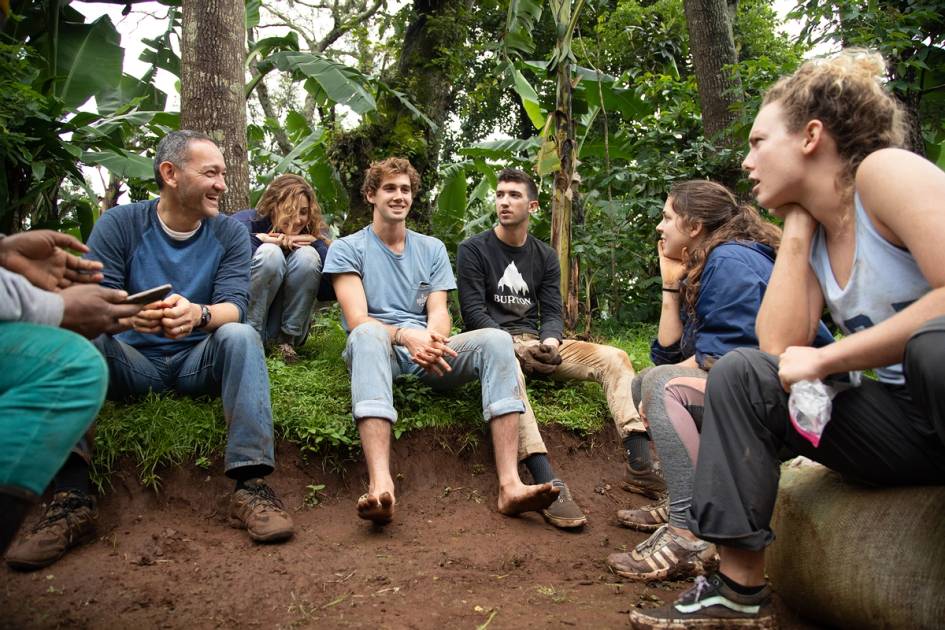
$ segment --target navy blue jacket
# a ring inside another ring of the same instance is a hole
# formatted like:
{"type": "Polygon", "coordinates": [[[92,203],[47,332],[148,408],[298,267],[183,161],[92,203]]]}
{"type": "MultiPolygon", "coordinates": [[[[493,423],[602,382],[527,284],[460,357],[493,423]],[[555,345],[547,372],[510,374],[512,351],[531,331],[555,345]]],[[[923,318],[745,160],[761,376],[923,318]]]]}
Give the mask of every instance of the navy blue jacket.
{"type": "MultiPolygon", "coordinates": [[[[717,246],[710,254],[703,269],[699,293],[696,303],[696,321],[690,321],[685,305],[681,303],[681,317],[683,324],[683,334],[680,341],[667,347],[661,346],[655,338],[651,347],[651,360],[657,365],[679,362],[694,355],[699,366],[705,368],[729,351],[741,347],[759,347],[754,324],[774,265],[774,251],[766,245],[750,241],[730,241],[717,246]]],[[[819,347],[834,341],[822,321],[813,345],[819,347]]]]}

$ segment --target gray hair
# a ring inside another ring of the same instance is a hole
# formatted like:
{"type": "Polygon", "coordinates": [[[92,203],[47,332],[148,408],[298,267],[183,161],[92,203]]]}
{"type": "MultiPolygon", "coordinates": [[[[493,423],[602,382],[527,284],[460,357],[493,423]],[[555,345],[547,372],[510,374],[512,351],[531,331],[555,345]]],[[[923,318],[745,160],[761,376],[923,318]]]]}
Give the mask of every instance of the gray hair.
{"type": "Polygon", "coordinates": [[[207,134],[191,130],[179,130],[168,133],[158,144],[155,155],[153,168],[155,177],[159,190],[163,188],[164,181],[160,173],[160,164],[166,161],[178,167],[182,166],[189,144],[196,141],[206,141],[218,146],[216,142],[207,134]]]}

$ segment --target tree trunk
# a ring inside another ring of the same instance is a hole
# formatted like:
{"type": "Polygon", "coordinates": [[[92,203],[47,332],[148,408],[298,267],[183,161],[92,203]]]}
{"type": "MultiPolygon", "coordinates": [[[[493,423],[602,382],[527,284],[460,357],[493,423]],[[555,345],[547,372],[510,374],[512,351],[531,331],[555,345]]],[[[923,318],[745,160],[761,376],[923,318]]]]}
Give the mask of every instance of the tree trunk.
{"type": "Polygon", "coordinates": [[[415,0],[413,4],[414,15],[405,33],[398,63],[386,81],[393,88],[405,94],[439,129],[435,132],[415,116],[395,97],[385,93],[378,98],[378,111],[372,120],[351,131],[338,133],[328,153],[349,194],[349,210],[341,231],[346,235],[372,221],[372,209],[362,197],[360,190],[364,171],[371,162],[391,156],[408,158],[420,174],[422,183],[421,196],[415,197],[410,222],[419,231],[429,231],[433,205],[427,194],[436,182],[441,135],[454,94],[454,77],[463,72],[469,52],[467,46],[472,0],[415,0]]]}
{"type": "Polygon", "coordinates": [[[706,138],[728,142],[724,133],[735,117],[731,106],[740,101],[741,85],[739,78],[724,67],[737,63],[732,26],[729,16],[729,4],[724,0],[683,0],[690,41],[690,52],[696,77],[702,113],[704,131],[706,138]]]}
{"type": "Polygon", "coordinates": [[[249,207],[249,179],[247,149],[244,61],[246,56],[245,9],[244,0],[182,0],[181,82],[181,128],[204,132],[214,138],[221,147],[227,166],[226,182],[228,189],[221,202],[221,211],[228,214],[249,207]]]}
{"type": "Polygon", "coordinates": [[[555,138],[561,168],[555,173],[552,203],[552,246],[557,252],[561,273],[560,287],[563,303],[563,316],[565,327],[569,330],[573,330],[577,322],[578,308],[578,265],[576,257],[572,256],[571,239],[572,212],[575,194],[572,187],[576,164],[574,129],[572,113],[572,91],[570,62],[562,61],[557,67],[557,86],[555,120],[556,129],[555,138]]]}

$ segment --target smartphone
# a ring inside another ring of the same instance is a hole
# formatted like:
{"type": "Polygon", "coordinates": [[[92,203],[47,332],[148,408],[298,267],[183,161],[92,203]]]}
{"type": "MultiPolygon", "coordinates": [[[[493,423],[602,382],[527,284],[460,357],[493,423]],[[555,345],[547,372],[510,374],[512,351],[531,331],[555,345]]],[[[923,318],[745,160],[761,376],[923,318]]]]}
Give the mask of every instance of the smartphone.
{"type": "Polygon", "coordinates": [[[123,302],[125,304],[137,304],[144,305],[159,300],[164,297],[172,290],[172,284],[164,284],[138,293],[127,296],[123,302]]]}

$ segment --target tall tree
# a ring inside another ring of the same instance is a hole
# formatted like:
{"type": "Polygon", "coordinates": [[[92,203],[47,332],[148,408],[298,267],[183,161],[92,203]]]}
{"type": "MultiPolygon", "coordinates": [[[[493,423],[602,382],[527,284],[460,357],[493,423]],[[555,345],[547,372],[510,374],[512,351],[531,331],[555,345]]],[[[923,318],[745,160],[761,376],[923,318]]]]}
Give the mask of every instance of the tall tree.
{"type": "Polygon", "coordinates": [[[690,39],[689,46],[696,77],[702,114],[704,133],[707,138],[725,141],[724,133],[735,117],[732,107],[740,101],[741,85],[739,78],[725,67],[737,63],[731,18],[736,2],[723,0],[684,0],[684,7],[690,39]]]}
{"type": "Polygon", "coordinates": [[[552,245],[556,250],[561,270],[560,288],[563,302],[564,325],[570,330],[576,326],[578,314],[578,293],[579,273],[578,258],[572,254],[572,221],[578,193],[576,183],[577,147],[572,107],[573,86],[572,64],[575,60],[571,47],[574,29],[584,4],[583,0],[577,0],[572,7],[572,0],[549,0],[556,27],[556,44],[552,57],[552,63],[556,71],[556,95],[554,117],[554,141],[560,165],[554,176],[554,187],[552,201],[552,245]]]}
{"type": "Polygon", "coordinates": [[[247,149],[244,63],[246,56],[245,0],[182,0],[181,80],[181,127],[206,133],[215,139],[222,148],[227,167],[227,191],[221,203],[221,212],[230,213],[250,206],[247,149]]]}
{"type": "MultiPolygon", "coordinates": [[[[371,161],[393,155],[408,157],[417,169],[424,183],[424,192],[429,191],[436,182],[442,131],[454,96],[455,78],[461,74],[470,54],[469,36],[472,0],[415,0],[409,8],[409,21],[404,33],[398,63],[384,78],[387,84],[400,94],[385,90],[378,98],[377,113],[354,130],[338,134],[330,151],[330,156],[349,194],[349,210],[341,232],[348,233],[371,221],[371,210],[363,199],[360,192],[364,171],[371,161]],[[419,112],[408,106],[404,95],[414,103],[419,112]]],[[[429,230],[432,207],[427,199],[415,199],[412,219],[420,229],[429,230]]]]}

